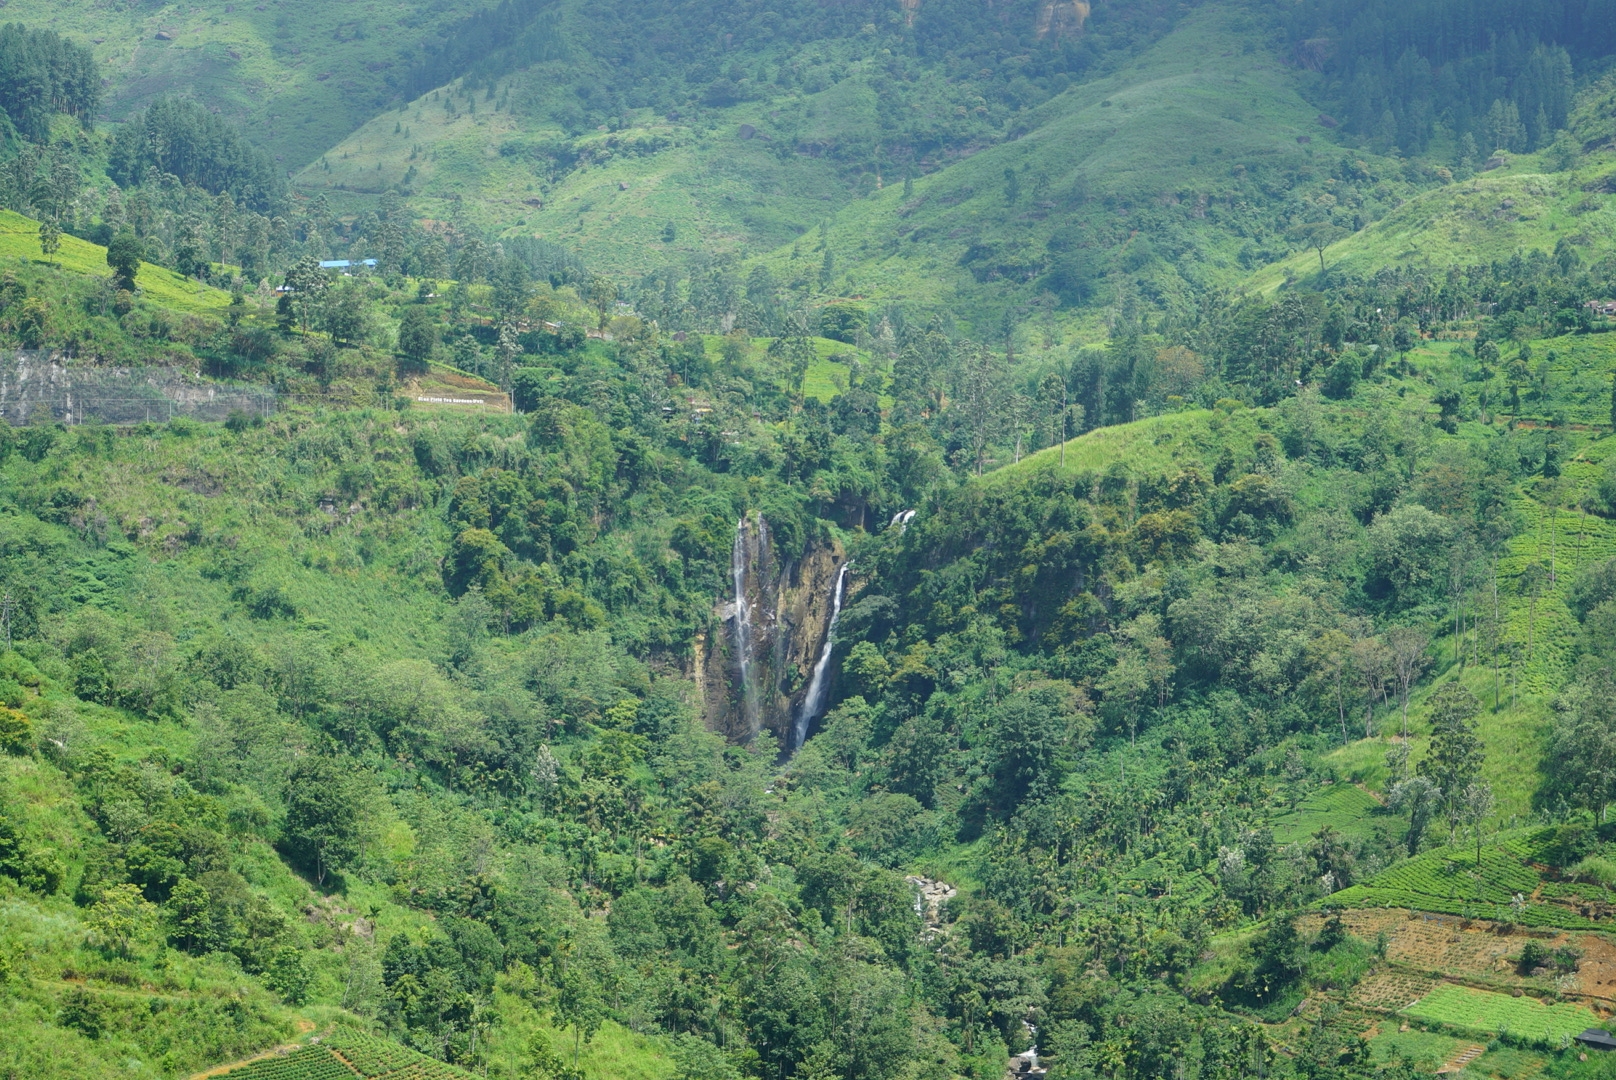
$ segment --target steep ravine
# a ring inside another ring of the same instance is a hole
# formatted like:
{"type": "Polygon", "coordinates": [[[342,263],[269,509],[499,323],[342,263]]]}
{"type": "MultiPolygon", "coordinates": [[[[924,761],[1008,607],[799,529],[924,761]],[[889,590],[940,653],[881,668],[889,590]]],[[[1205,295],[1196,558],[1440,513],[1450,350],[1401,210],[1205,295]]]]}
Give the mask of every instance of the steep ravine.
{"type": "Polygon", "coordinates": [[[737,528],[738,577],[745,610],[739,610],[735,596],[725,597],[715,607],[714,631],[697,641],[694,671],[708,728],[744,745],[766,730],[783,752],[792,748],[792,732],[829,629],[837,577],[847,557],[838,542],[812,544],[799,559],[780,560],[763,518],[750,514],[737,528]],[[747,644],[744,654],[738,646],[743,639],[747,644]]]}

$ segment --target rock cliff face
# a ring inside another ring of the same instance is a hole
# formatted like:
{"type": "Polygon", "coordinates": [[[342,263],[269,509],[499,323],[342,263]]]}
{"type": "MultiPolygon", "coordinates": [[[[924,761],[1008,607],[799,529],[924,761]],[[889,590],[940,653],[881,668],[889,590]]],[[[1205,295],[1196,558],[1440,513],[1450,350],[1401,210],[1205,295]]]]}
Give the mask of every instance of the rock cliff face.
{"type": "Polygon", "coordinates": [[[837,578],[846,556],[839,545],[814,545],[799,559],[783,559],[775,549],[765,519],[750,514],[738,524],[732,563],[732,595],[715,606],[715,631],[696,644],[695,673],[707,725],[736,743],[748,743],[766,730],[782,751],[793,749],[791,736],[829,629],[837,578]]]}

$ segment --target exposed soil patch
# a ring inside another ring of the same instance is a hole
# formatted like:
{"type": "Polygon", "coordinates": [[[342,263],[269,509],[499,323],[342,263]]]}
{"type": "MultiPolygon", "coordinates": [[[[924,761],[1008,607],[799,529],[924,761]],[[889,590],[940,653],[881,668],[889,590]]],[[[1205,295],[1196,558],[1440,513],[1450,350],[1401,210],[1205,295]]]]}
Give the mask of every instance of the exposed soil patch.
{"type": "MultiPolygon", "coordinates": [[[[1355,909],[1341,912],[1342,921],[1354,936],[1372,942],[1386,935],[1386,958],[1394,967],[1366,977],[1350,995],[1353,1003],[1366,1008],[1399,1011],[1443,980],[1507,989],[1512,986],[1539,994],[1553,990],[1567,997],[1581,997],[1601,1013],[1616,1010],[1616,941],[1605,935],[1578,931],[1562,932],[1530,931],[1482,920],[1465,921],[1457,917],[1394,909],[1355,909]],[[1535,941],[1551,952],[1569,945],[1581,954],[1575,973],[1566,976],[1521,975],[1516,961],[1527,941],[1535,941]]],[[[1325,917],[1311,914],[1298,923],[1303,933],[1317,933],[1325,917]]]]}

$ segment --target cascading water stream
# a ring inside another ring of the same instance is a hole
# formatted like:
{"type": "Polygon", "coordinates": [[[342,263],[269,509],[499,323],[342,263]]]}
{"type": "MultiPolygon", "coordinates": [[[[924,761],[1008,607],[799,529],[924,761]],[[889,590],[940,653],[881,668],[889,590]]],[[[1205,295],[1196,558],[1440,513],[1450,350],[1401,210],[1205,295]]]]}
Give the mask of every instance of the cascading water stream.
{"type": "Polygon", "coordinates": [[[734,626],[735,646],[738,657],[742,696],[742,714],[750,730],[756,730],[758,717],[757,702],[751,674],[751,630],[749,608],[746,591],[747,539],[746,519],[744,515],[738,522],[735,539],[732,549],[732,575],[734,591],[734,626]]]}
{"type": "Polygon", "coordinates": [[[845,579],[850,564],[844,563],[839,569],[833,591],[831,612],[821,653],[814,666],[810,682],[794,727],[792,746],[793,752],[805,742],[811,723],[822,713],[828,692],[827,673],[834,643],[834,633],[841,609],[844,593],[845,579]]]}

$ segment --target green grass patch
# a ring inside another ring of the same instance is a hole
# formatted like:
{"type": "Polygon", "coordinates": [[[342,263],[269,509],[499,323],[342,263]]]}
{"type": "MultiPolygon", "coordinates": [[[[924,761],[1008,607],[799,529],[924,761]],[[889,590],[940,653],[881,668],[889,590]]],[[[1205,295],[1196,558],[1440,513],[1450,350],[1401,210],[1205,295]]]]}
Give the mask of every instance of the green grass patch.
{"type": "Polygon", "coordinates": [[[1404,1010],[1403,1014],[1413,1018],[1486,1033],[1505,1033],[1543,1043],[1556,1044],[1564,1037],[1576,1034],[1599,1023],[1599,1018],[1585,1006],[1565,1003],[1549,1005],[1529,996],[1517,997],[1448,984],[1443,984],[1404,1010]]]}
{"type": "MultiPolygon", "coordinates": [[[[1249,454],[1267,410],[1238,409],[1231,414],[1213,410],[1190,410],[1097,429],[1065,443],[1064,466],[1067,473],[1103,470],[1114,465],[1126,468],[1136,475],[1171,472],[1193,464],[1209,474],[1223,447],[1230,446],[1236,455],[1249,454]]],[[[1060,467],[1064,458],[1059,444],[1028,455],[1019,462],[985,475],[979,482],[988,485],[1020,482],[1034,471],[1060,467]]]]}
{"type": "Polygon", "coordinates": [[[1380,803],[1371,795],[1351,783],[1336,783],[1308,796],[1294,810],[1276,817],[1272,824],[1276,841],[1283,844],[1305,841],[1325,826],[1345,836],[1364,836],[1374,833],[1374,816],[1382,810],[1380,803]]]}
{"type": "Polygon", "coordinates": [[[1370,1043],[1371,1054],[1376,1064],[1393,1064],[1405,1059],[1421,1071],[1433,1072],[1460,1050],[1469,1041],[1452,1036],[1421,1031],[1398,1032],[1394,1030],[1377,1035],[1370,1043]]]}
{"type": "MultiPolygon", "coordinates": [[[[10,211],[0,211],[0,259],[13,258],[55,267],[69,272],[102,278],[110,276],[105,247],[64,234],[59,252],[49,259],[42,255],[38,240],[39,222],[10,211]]],[[[153,264],[143,262],[137,278],[137,286],[148,299],[164,307],[184,312],[219,315],[229,306],[230,294],[153,264]]]]}

